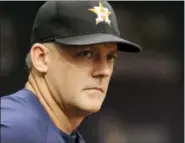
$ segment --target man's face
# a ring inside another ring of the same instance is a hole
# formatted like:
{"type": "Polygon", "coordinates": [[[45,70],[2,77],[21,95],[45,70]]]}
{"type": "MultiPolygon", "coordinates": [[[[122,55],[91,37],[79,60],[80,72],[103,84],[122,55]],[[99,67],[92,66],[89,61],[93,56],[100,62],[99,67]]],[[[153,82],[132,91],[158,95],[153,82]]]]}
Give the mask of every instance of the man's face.
{"type": "Polygon", "coordinates": [[[48,67],[48,71],[46,75],[46,79],[49,88],[58,104],[65,110],[69,112],[69,110],[73,109],[73,111],[79,111],[91,113],[98,111],[101,107],[106,95],[110,79],[113,72],[113,68],[115,60],[117,56],[117,48],[116,44],[99,44],[95,45],[80,47],[59,47],[52,51],[49,56],[50,60],[48,67]]]}

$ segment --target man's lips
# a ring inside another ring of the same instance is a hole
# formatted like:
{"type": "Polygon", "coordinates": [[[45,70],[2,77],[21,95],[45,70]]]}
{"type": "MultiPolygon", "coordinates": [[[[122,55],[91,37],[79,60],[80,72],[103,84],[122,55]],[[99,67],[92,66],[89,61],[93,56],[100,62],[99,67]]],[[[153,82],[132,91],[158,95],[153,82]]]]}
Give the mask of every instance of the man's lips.
{"type": "Polygon", "coordinates": [[[97,90],[103,93],[104,93],[104,88],[100,87],[87,87],[89,88],[85,88],[85,90],[97,90]]]}

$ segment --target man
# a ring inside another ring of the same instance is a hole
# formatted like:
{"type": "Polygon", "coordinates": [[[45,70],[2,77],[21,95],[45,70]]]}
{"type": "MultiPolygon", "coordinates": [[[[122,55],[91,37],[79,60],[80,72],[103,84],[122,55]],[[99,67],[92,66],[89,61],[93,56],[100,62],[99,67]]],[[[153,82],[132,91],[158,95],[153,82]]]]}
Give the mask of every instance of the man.
{"type": "Polygon", "coordinates": [[[6,143],[84,143],[83,137],[77,132],[77,128],[85,117],[100,110],[102,104],[105,98],[111,76],[113,72],[113,69],[118,50],[130,52],[140,52],[141,48],[137,45],[133,43],[120,38],[115,15],[111,6],[105,1],[100,2],[96,1],[58,1],[56,2],[46,2],[42,5],[37,14],[34,23],[31,38],[31,48],[26,60],[26,62],[30,70],[28,79],[25,88],[11,95],[1,98],[1,142],[6,143]]]}

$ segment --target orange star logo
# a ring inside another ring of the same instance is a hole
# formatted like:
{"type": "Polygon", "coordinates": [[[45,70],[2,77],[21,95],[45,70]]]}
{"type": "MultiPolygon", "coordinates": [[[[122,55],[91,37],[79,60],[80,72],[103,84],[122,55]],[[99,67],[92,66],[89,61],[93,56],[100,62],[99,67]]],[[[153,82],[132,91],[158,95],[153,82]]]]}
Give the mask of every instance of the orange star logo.
{"type": "Polygon", "coordinates": [[[97,13],[96,24],[96,25],[101,22],[105,22],[111,26],[110,24],[111,22],[109,18],[109,17],[111,13],[108,8],[103,7],[102,3],[100,2],[99,1],[99,6],[95,6],[95,7],[87,10],[94,12],[96,15],[97,13]]]}

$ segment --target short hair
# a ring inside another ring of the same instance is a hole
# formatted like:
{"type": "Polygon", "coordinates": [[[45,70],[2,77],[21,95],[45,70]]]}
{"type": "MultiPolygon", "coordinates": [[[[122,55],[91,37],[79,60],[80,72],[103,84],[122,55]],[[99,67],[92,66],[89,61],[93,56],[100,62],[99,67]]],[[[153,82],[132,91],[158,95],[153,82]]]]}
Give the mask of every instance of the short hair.
{"type": "Polygon", "coordinates": [[[32,67],[32,62],[30,52],[26,55],[26,57],[25,62],[28,70],[30,71],[32,67]]]}

